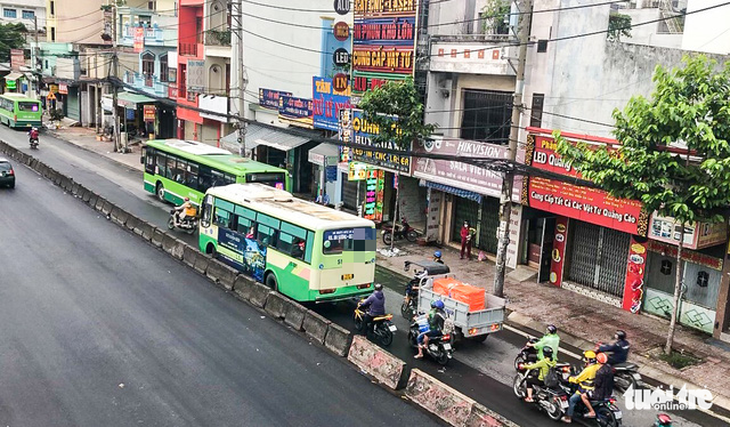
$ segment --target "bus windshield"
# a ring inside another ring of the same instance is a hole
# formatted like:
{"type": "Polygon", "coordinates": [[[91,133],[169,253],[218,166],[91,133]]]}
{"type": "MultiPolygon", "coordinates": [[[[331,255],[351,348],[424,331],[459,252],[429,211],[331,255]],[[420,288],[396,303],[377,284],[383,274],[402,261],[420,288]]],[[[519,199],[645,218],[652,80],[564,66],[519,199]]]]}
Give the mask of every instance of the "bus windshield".
{"type": "Polygon", "coordinates": [[[280,189],[284,189],[285,177],[285,173],[273,172],[264,172],[260,173],[250,173],[246,175],[246,183],[260,183],[268,185],[273,186],[280,189]]]}
{"type": "Polygon", "coordinates": [[[344,251],[352,251],[357,252],[376,251],[375,229],[362,227],[352,228],[330,230],[324,231],[323,238],[323,253],[327,255],[334,254],[338,254],[344,251]]]}

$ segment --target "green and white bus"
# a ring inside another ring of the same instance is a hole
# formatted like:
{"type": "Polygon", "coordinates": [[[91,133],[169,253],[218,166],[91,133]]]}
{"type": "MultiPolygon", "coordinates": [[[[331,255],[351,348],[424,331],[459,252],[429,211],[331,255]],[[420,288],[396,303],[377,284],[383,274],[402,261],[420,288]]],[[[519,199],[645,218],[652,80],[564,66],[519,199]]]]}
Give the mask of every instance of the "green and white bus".
{"type": "Polygon", "coordinates": [[[30,98],[22,94],[14,93],[5,93],[0,96],[0,121],[12,128],[23,128],[40,127],[42,123],[42,108],[40,100],[30,98]]]}
{"type": "Polygon", "coordinates": [[[208,188],[235,183],[257,182],[283,189],[290,189],[290,179],[286,170],[231,154],[228,151],[199,142],[175,139],[149,140],[144,148],[142,160],[145,166],[144,177],[144,189],[156,195],[162,201],[168,201],[178,205],[187,197],[196,205],[200,205],[203,195],[208,188]]]}
{"type": "Polygon", "coordinates": [[[210,188],[204,198],[199,229],[199,249],[220,259],[284,295],[301,302],[318,302],[343,300],[371,293],[375,275],[376,243],[375,224],[371,221],[340,211],[293,197],[291,193],[260,184],[234,184],[210,188]]]}

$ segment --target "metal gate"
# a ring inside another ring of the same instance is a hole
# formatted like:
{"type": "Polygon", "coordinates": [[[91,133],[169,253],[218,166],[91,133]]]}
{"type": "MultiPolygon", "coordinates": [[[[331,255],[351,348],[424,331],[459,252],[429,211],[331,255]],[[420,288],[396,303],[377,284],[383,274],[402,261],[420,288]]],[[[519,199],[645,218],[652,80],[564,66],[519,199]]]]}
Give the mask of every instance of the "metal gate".
{"type": "Polygon", "coordinates": [[[490,253],[496,253],[497,247],[497,240],[496,233],[499,226],[499,200],[491,197],[483,197],[481,203],[459,197],[455,197],[453,214],[451,239],[455,242],[460,242],[460,233],[464,220],[468,221],[471,227],[479,231],[478,232],[472,249],[481,249],[490,253]]]}
{"type": "Polygon", "coordinates": [[[625,233],[591,224],[576,221],[571,229],[572,239],[568,272],[567,278],[574,282],[620,298],[623,294],[628,253],[630,242],[630,235],[625,233]]]}

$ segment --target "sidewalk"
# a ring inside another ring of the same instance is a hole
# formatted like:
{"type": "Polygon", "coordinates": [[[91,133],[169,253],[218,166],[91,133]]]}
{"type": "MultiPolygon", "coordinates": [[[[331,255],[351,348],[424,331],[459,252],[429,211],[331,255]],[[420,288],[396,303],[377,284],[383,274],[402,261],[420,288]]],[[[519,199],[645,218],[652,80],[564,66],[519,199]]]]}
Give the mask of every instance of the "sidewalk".
{"type": "MultiPolygon", "coordinates": [[[[523,281],[512,280],[509,276],[505,280],[505,293],[509,315],[508,323],[541,331],[549,322],[557,326],[563,342],[584,349],[592,349],[596,341],[612,341],[613,332],[618,329],[626,330],[632,346],[631,359],[639,364],[644,375],[679,389],[686,383],[688,388],[706,387],[713,392],[715,405],[730,411],[730,346],[718,342],[706,335],[677,324],[674,350],[685,350],[695,356],[702,358],[702,363],[680,370],[675,369],[657,358],[665,343],[668,321],[645,315],[637,315],[575,293],[549,285],[535,283],[534,278],[523,281]]],[[[143,166],[140,162],[140,145],[132,146],[133,152],[125,154],[112,152],[112,142],[97,141],[95,130],[86,128],[66,128],[44,132],[85,149],[107,157],[134,169],[143,170],[143,166]]],[[[491,290],[494,278],[494,263],[490,261],[477,261],[474,255],[472,261],[460,260],[458,251],[449,247],[441,248],[443,259],[456,277],[465,282],[491,290]]],[[[399,240],[395,246],[402,251],[398,257],[385,257],[378,253],[378,264],[393,271],[407,276],[413,273],[404,272],[404,262],[429,259],[436,248],[432,246],[420,246],[399,240]]],[[[378,249],[384,246],[378,235],[378,249]]]]}

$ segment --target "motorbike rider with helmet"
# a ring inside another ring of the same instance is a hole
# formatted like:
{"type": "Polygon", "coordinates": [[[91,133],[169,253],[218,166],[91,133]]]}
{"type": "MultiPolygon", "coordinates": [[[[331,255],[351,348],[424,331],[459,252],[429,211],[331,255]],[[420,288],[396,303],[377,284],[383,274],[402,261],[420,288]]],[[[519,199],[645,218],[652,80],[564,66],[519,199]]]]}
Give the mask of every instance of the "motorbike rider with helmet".
{"type": "Polygon", "coordinates": [[[419,359],[423,357],[423,349],[427,347],[428,345],[429,338],[437,338],[441,336],[446,318],[446,314],[443,301],[439,300],[431,301],[431,309],[428,315],[429,330],[419,334],[417,338],[418,346],[418,353],[414,358],[419,359]]]}
{"type": "Polygon", "coordinates": [[[433,255],[433,261],[442,264],[444,264],[444,262],[442,259],[442,253],[440,250],[436,250],[433,255]]]}
{"type": "Polygon", "coordinates": [[[626,339],[627,336],[625,331],[621,330],[617,330],[614,336],[615,342],[612,344],[608,344],[600,345],[597,350],[599,352],[608,353],[608,365],[614,365],[620,363],[625,363],[627,360],[630,348],[630,344],[626,339]]]}
{"type": "Polygon", "coordinates": [[[552,357],[553,361],[557,361],[559,346],[560,339],[557,333],[557,328],[553,324],[549,324],[546,329],[546,333],[540,340],[533,344],[528,342],[527,347],[534,347],[537,351],[537,360],[541,360],[545,357],[543,351],[544,347],[549,346],[552,350],[552,357]]]}
{"type": "Polygon", "coordinates": [[[385,296],[383,292],[383,285],[377,282],[374,287],[374,292],[366,299],[357,305],[362,308],[367,308],[364,318],[365,322],[365,332],[372,331],[374,324],[373,319],[380,316],[384,316],[386,314],[385,309],[385,296]]]}
{"type": "MultiPolygon", "coordinates": [[[[597,371],[601,368],[601,364],[596,363],[596,353],[590,349],[584,352],[583,359],[585,366],[579,375],[569,377],[569,383],[578,385],[576,392],[570,397],[568,410],[562,420],[566,423],[571,423],[575,408],[579,401],[583,400],[583,394],[587,394],[594,389],[594,381],[597,371]]],[[[585,418],[591,418],[590,412],[583,417],[585,418]]],[[[595,417],[595,413],[592,413],[593,417],[595,417]]]]}
{"type": "Polygon", "coordinates": [[[36,127],[32,127],[28,133],[29,137],[29,142],[32,146],[33,141],[34,141],[38,142],[39,138],[39,131],[36,127]]]}
{"type": "Polygon", "coordinates": [[[526,382],[527,397],[525,398],[525,402],[534,402],[533,398],[534,386],[543,386],[545,378],[551,368],[556,366],[557,362],[552,358],[553,354],[553,349],[549,346],[544,346],[542,349],[544,358],[534,363],[520,366],[521,368],[526,370],[539,369],[537,376],[537,378],[534,372],[527,377],[526,382]]]}
{"type": "Polygon", "coordinates": [[[175,225],[179,226],[187,216],[194,218],[197,214],[197,210],[188,197],[185,197],[183,203],[179,206],[175,208],[176,213],[175,218],[175,225]]]}
{"type": "Polygon", "coordinates": [[[427,272],[425,270],[417,272],[414,276],[414,278],[409,281],[406,285],[405,290],[405,301],[407,305],[410,301],[410,300],[417,297],[422,279],[427,276],[427,272]]]}

